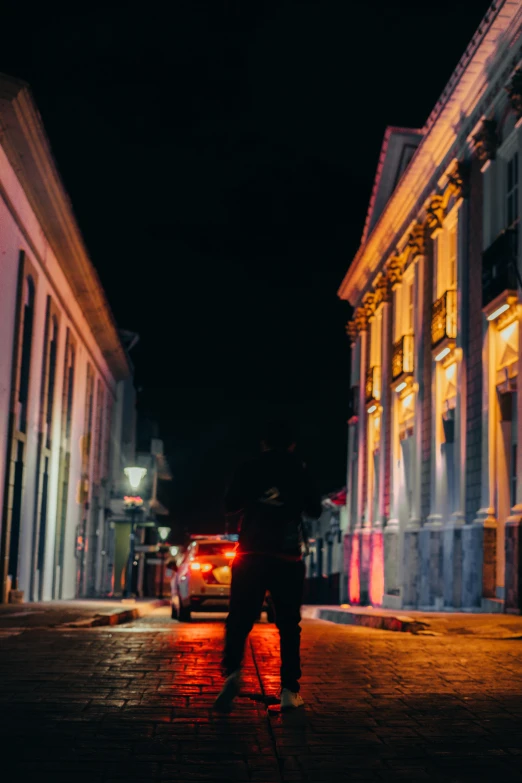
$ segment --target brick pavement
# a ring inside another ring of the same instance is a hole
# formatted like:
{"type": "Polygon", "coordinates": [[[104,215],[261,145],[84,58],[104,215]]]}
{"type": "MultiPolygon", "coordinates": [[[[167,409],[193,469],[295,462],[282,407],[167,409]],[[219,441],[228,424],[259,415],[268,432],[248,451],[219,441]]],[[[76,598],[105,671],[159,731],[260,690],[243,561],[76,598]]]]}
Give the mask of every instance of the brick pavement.
{"type": "Polygon", "coordinates": [[[277,633],[273,625],[257,624],[247,656],[245,696],[230,716],[216,715],[209,710],[218,688],[222,622],[197,621],[189,625],[171,624],[165,610],[127,626],[84,630],[30,630],[0,637],[0,703],[2,778],[7,783],[48,780],[57,783],[89,783],[223,781],[270,783],[281,781],[443,781],[449,783],[522,780],[522,698],[522,642],[461,637],[421,637],[308,621],[303,622],[304,677],[302,682],[307,708],[291,715],[267,714],[266,703],[277,687],[277,633]]]}

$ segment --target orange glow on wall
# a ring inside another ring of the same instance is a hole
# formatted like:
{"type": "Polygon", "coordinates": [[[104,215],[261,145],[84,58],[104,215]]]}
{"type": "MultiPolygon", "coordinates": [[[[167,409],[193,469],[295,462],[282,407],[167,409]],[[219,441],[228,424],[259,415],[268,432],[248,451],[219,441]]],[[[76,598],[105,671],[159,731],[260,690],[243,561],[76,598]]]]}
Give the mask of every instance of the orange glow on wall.
{"type": "Polygon", "coordinates": [[[384,590],[384,564],[383,537],[382,533],[374,533],[372,537],[371,565],[370,568],[370,601],[372,605],[377,606],[382,605],[384,590]]]}
{"type": "Polygon", "coordinates": [[[360,577],[359,573],[360,567],[360,536],[357,534],[353,534],[352,541],[350,563],[349,592],[349,599],[352,604],[360,602],[360,577]]]}

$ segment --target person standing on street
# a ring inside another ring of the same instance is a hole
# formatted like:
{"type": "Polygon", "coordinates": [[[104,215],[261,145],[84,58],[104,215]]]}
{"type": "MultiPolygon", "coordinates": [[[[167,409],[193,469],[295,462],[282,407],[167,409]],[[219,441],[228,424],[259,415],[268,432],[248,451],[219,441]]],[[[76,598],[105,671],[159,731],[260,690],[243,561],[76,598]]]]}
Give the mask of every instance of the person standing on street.
{"type": "Polygon", "coordinates": [[[301,550],[306,541],[303,517],[318,519],[322,510],[320,498],[314,489],[307,469],[295,454],[295,439],[289,427],[283,423],[272,423],[265,428],[260,456],[239,468],[225,497],[225,513],[241,515],[238,549],[233,563],[229,614],[226,623],[225,646],[223,662],[225,682],[214,704],[215,710],[228,711],[241,688],[240,672],[246,640],[262,608],[266,592],[270,592],[275,613],[275,622],[280,634],[281,676],[281,709],[299,708],[304,703],[300,695],[300,627],[305,568],[301,550]]]}

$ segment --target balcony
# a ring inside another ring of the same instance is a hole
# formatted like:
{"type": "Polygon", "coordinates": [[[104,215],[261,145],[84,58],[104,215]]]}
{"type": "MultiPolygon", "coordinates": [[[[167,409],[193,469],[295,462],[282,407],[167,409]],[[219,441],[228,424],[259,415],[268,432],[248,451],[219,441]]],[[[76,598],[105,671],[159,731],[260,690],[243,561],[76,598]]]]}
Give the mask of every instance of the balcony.
{"type": "Polygon", "coordinates": [[[410,334],[402,337],[393,345],[392,358],[392,381],[394,382],[404,375],[413,373],[414,367],[414,336],[410,334]]]}
{"type": "Polygon", "coordinates": [[[446,340],[455,340],[457,333],[457,293],[454,289],[446,292],[432,304],[431,335],[432,349],[437,348],[440,344],[446,340]]]}
{"type": "Polygon", "coordinates": [[[516,296],[517,288],[516,268],[517,258],[517,229],[513,228],[502,232],[482,255],[482,305],[484,309],[503,294],[516,296]]]}
{"type": "Polygon", "coordinates": [[[380,400],[381,396],[381,368],[378,366],[374,366],[369,369],[366,374],[366,402],[368,403],[380,400]]]}

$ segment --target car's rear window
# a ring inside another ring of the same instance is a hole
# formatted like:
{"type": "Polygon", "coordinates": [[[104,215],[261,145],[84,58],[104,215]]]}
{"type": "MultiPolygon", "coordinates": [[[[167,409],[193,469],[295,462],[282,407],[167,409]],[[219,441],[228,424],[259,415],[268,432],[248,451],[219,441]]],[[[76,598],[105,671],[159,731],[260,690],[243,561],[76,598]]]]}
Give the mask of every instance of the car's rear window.
{"type": "Polygon", "coordinates": [[[216,555],[222,555],[228,551],[233,551],[235,548],[235,544],[229,542],[227,543],[199,543],[197,555],[205,555],[209,556],[216,555]]]}

